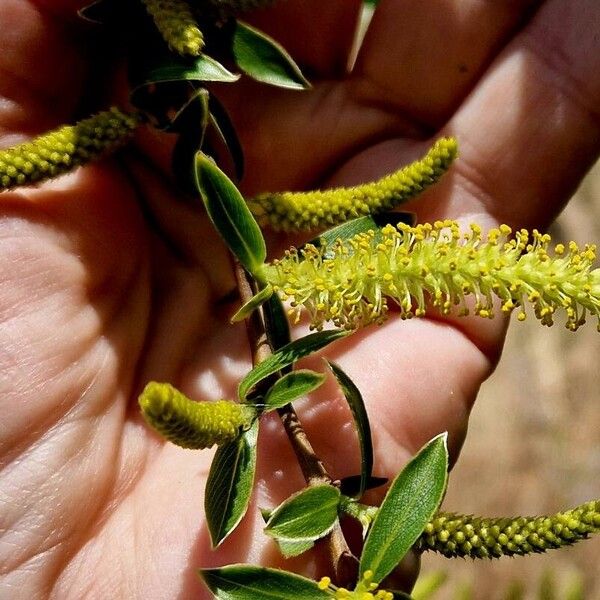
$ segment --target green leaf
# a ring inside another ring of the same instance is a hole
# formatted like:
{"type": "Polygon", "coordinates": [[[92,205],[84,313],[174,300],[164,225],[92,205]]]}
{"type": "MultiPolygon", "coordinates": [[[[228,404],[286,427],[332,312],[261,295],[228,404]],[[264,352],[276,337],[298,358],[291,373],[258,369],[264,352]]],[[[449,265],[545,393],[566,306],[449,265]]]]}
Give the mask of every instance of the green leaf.
{"type": "Polygon", "coordinates": [[[140,59],[130,66],[130,76],[131,86],[134,91],[142,86],[171,82],[212,82],[231,83],[237,81],[240,76],[231,72],[216,60],[204,54],[193,58],[188,58],[166,51],[155,51],[152,56],[146,55],[145,60],[140,59]]]}
{"type": "Polygon", "coordinates": [[[341,330],[328,330],[321,332],[313,333],[282,347],[265,360],[252,369],[244,378],[239,385],[238,393],[241,400],[245,400],[251,389],[258,383],[267,377],[305,357],[325,347],[332,342],[348,335],[347,331],[341,330]]]}
{"type": "Polygon", "coordinates": [[[232,565],[214,569],[203,569],[198,572],[218,600],[330,600],[331,596],[326,591],[320,590],[316,582],[294,574],[280,570],[250,565],[232,565]]]}
{"type": "Polygon", "coordinates": [[[325,375],[309,370],[304,370],[300,369],[289,373],[277,380],[264,397],[265,413],[280,408],[317,389],[325,380],[325,375]]]}
{"type": "Polygon", "coordinates": [[[310,85],[295,62],[282,46],[264,33],[246,23],[238,20],[234,31],[232,49],[235,61],[240,69],[255,80],[275,86],[290,89],[307,89],[310,85]]]}
{"type": "Polygon", "coordinates": [[[360,498],[364,493],[371,478],[373,465],[373,450],[370,424],[362,396],[357,387],[343,370],[333,362],[327,361],[327,362],[344,394],[352,413],[358,437],[361,457],[361,474],[359,487],[355,496],[356,498],[360,498]]]}
{"type": "Polygon", "coordinates": [[[205,205],[208,215],[230,249],[247,271],[260,281],[262,278],[261,269],[266,257],[266,245],[259,227],[247,206],[242,196],[230,179],[222,172],[210,158],[200,152],[196,156],[196,178],[197,186],[205,205]]]}
{"type": "Polygon", "coordinates": [[[245,319],[272,296],[273,292],[273,287],[269,284],[256,294],[247,302],[231,317],[230,322],[233,323],[241,321],[245,319]]]}
{"type": "Polygon", "coordinates": [[[376,516],[366,539],[360,561],[360,577],[368,570],[373,570],[373,581],[380,582],[395,568],[418,538],[438,508],[446,488],[448,472],[447,432],[434,438],[410,461],[392,483],[376,516]]]}
{"type": "Polygon", "coordinates": [[[258,419],[251,427],[233,442],[219,447],[212,462],[206,485],[205,496],[205,513],[213,546],[218,546],[237,526],[247,511],[253,488],[256,466],[256,451],[258,432],[258,419]]]}
{"type": "Polygon", "coordinates": [[[273,538],[296,542],[305,542],[317,540],[329,533],[337,521],[339,504],[341,496],[337,488],[328,484],[322,484],[306,488],[288,498],[272,512],[265,528],[265,532],[273,538]]]}

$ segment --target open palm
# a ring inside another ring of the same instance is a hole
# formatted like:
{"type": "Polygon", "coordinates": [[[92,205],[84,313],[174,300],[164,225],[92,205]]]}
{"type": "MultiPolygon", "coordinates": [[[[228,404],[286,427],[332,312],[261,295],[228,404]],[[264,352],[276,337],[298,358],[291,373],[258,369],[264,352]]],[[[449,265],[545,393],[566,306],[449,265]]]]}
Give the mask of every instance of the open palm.
{"type": "MultiPolygon", "coordinates": [[[[146,131],[122,164],[108,160],[34,189],[4,194],[0,199],[0,400],[3,412],[1,428],[0,596],[31,598],[210,598],[196,576],[197,567],[238,562],[282,564],[272,543],[263,536],[257,506],[273,506],[303,484],[287,441],[275,417],[263,421],[255,501],[245,521],[217,552],[212,552],[203,516],[203,491],[212,453],[187,451],[160,441],[139,419],[136,396],[149,379],[171,382],[194,398],[234,397],[236,385],[251,364],[243,326],[229,326],[228,318],[237,305],[228,255],[200,209],[178,197],[169,182],[160,145],[146,131]]],[[[481,3],[474,1],[428,3],[382,0],[351,75],[345,71],[360,1],[290,1],[255,17],[260,26],[274,34],[304,66],[316,86],[307,93],[284,92],[245,81],[221,92],[242,138],[247,164],[246,192],[355,183],[379,177],[420,154],[432,136],[451,133],[459,138],[461,158],[449,176],[417,203],[419,221],[448,216],[489,225],[501,220],[517,226],[545,225],[555,216],[600,149],[600,41],[592,25],[600,20],[597,0],[554,0],[481,3]]],[[[448,429],[453,452],[460,448],[474,396],[499,355],[505,325],[500,321],[423,319],[404,322],[393,318],[382,328],[370,328],[331,348],[330,355],[344,367],[364,394],[374,430],[377,475],[394,476],[410,454],[438,432],[448,429]]],[[[88,69],[71,20],[76,0],[2,0],[0,14],[0,129],[4,146],[71,120],[83,94],[88,69]]],[[[298,407],[311,440],[334,476],[343,477],[359,470],[349,414],[333,385],[298,407]]],[[[324,575],[314,558],[286,563],[311,575],[324,575]]]]}

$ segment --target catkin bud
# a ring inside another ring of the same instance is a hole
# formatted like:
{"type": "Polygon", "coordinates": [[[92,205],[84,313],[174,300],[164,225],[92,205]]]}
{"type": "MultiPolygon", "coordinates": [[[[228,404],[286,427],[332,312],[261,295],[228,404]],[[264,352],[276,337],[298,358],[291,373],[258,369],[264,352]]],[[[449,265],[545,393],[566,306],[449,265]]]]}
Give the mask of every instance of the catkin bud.
{"type": "Polygon", "coordinates": [[[397,304],[402,318],[424,315],[429,303],[446,315],[456,310],[461,317],[471,312],[486,319],[494,316],[494,298],[500,299],[501,311],[508,314],[518,307],[520,321],[526,317],[524,306],[530,303],[537,318],[545,325],[552,325],[554,312],[561,308],[566,315],[566,327],[573,331],[585,322],[587,313],[600,318],[600,269],[591,269],[595,256],[595,246],[581,249],[572,241],[567,248],[559,243],[552,253],[549,249],[550,235],[520,230],[512,239],[510,227],[503,225],[483,237],[479,226],[473,224],[469,232],[461,232],[456,221],[441,221],[434,224],[387,226],[377,233],[369,231],[322,248],[307,244],[300,252],[294,248],[265,268],[265,278],[284,300],[291,300],[292,313],[298,320],[303,308],[309,312],[312,328],[320,329],[327,320],[339,327],[352,330],[370,323],[381,323],[386,319],[389,299],[397,304]],[[474,301],[470,307],[467,302],[469,295],[474,301]]]}
{"type": "Polygon", "coordinates": [[[600,531],[600,501],[591,501],[573,509],[550,516],[507,518],[484,518],[446,513],[439,513],[426,527],[415,547],[418,552],[434,551],[450,557],[493,558],[542,552],[570,545],[587,538],[592,534],[600,531]]]}
{"type": "Polygon", "coordinates": [[[202,449],[231,442],[239,435],[241,429],[248,425],[254,413],[250,407],[229,401],[223,400],[212,402],[194,402],[169,384],[163,383],[149,382],[138,399],[143,417],[150,426],[169,441],[184,448],[202,449]]]}
{"type": "Polygon", "coordinates": [[[248,200],[249,207],[261,226],[268,226],[277,231],[297,231],[321,229],[358,217],[390,210],[415,196],[431,185],[437,182],[448,169],[457,155],[457,144],[454,138],[439,139],[423,158],[377,181],[353,187],[301,192],[264,193],[248,200]]]}
{"type": "Polygon", "coordinates": [[[199,56],[204,46],[204,40],[203,35],[194,16],[190,6],[186,0],[142,0],[148,12],[152,17],[157,28],[168,45],[173,50],[184,56],[199,56]]]}
{"type": "Polygon", "coordinates": [[[140,116],[125,113],[114,107],[109,110],[98,114],[71,126],[65,126],[42,135],[28,142],[0,151],[0,190],[7,190],[20,186],[29,185],[58,176],[114,151],[129,139],[140,122],[140,116]]]}

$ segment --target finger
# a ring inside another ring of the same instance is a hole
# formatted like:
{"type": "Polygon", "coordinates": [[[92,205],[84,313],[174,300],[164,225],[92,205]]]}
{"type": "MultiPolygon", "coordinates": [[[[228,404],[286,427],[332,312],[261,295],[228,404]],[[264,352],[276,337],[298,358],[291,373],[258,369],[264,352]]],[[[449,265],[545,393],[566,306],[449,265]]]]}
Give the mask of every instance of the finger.
{"type": "MultiPolygon", "coordinates": [[[[4,0],[0,4],[0,87],[0,135],[16,132],[32,134],[60,123],[74,110],[81,93],[84,69],[81,53],[77,51],[64,28],[59,22],[30,3],[19,0],[4,0]]],[[[9,144],[17,141],[8,139],[9,144]]]]}
{"type": "Polygon", "coordinates": [[[271,9],[256,12],[249,19],[258,27],[266,31],[282,44],[292,56],[303,68],[307,76],[315,78],[334,77],[345,72],[353,43],[360,11],[362,4],[361,0],[337,0],[325,2],[321,0],[290,0],[283,2],[279,2],[271,9]]]}
{"type": "Polygon", "coordinates": [[[547,3],[531,23],[506,49],[489,70],[478,89],[469,97],[450,124],[449,129],[458,135],[462,147],[461,158],[456,164],[454,181],[457,188],[454,192],[470,199],[473,207],[478,205],[501,221],[522,226],[545,225],[555,216],[600,152],[600,41],[595,24],[600,23],[600,4],[595,0],[554,0],[547,3]]]}
{"type": "Polygon", "coordinates": [[[446,0],[435,2],[435,8],[431,3],[400,0],[383,0],[377,8],[360,52],[354,74],[373,86],[373,93],[384,94],[386,102],[425,125],[438,126],[444,122],[470,90],[492,58],[529,16],[540,0],[503,0],[491,2],[446,0]]]}

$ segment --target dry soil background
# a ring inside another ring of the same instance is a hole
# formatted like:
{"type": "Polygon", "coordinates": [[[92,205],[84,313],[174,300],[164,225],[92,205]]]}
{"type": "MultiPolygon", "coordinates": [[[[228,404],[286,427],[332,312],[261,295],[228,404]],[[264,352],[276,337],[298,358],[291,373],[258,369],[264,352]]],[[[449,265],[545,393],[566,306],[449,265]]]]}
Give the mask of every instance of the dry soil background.
{"type": "MultiPolygon", "coordinates": [[[[486,515],[528,515],[552,512],[600,497],[600,361],[600,336],[592,319],[574,335],[557,322],[553,328],[542,327],[532,318],[521,324],[513,318],[502,359],[495,373],[483,386],[470,423],[470,432],[461,457],[451,477],[444,509],[486,515]]],[[[448,571],[449,579],[436,595],[436,600],[455,600],[466,598],[489,600],[513,598],[571,600],[577,598],[600,600],[600,535],[573,548],[527,558],[507,558],[491,562],[451,560],[426,555],[423,560],[423,573],[441,569],[448,571]],[[539,584],[543,578],[554,580],[554,596],[539,594],[539,584]],[[571,597],[564,590],[580,577],[584,592],[571,597]],[[526,588],[525,595],[510,596],[505,589],[511,583],[526,588]]],[[[550,231],[556,241],[600,242],[600,162],[586,179],[572,201],[550,231]]]]}

